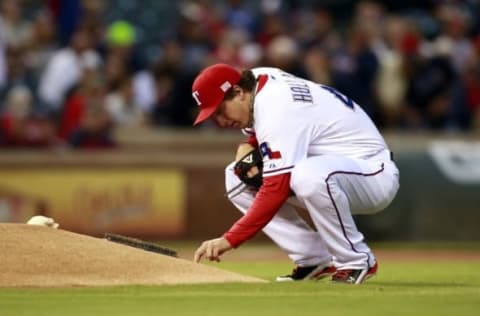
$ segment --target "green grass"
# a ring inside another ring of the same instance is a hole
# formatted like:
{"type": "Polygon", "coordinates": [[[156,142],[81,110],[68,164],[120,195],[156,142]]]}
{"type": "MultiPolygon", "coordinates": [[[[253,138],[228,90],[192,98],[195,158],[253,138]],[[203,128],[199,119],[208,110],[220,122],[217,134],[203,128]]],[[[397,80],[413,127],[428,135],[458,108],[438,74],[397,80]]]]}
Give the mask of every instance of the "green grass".
{"type": "MultiPolygon", "coordinates": [[[[340,285],[327,282],[312,282],[248,284],[158,286],[153,287],[139,286],[95,288],[45,289],[0,289],[0,316],[51,316],[104,315],[113,316],[136,315],[236,315],[243,316],[260,315],[264,316],[343,315],[419,315],[423,316],[434,315],[463,316],[480,314],[480,284],[479,261],[473,262],[381,262],[378,276],[359,286],[340,285]]],[[[287,262],[222,262],[218,267],[271,280],[275,275],[287,272],[292,266],[287,262]]]]}

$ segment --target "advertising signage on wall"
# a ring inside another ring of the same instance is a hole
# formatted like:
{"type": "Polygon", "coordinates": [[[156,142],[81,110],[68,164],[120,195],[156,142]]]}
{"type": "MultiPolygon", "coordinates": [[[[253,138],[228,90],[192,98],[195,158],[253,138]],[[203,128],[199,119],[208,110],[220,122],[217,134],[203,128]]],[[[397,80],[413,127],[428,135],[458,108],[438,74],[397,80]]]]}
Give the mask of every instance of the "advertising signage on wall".
{"type": "Polygon", "coordinates": [[[112,232],[136,235],[180,236],[185,232],[186,196],[185,176],[181,170],[137,169],[113,169],[103,170],[83,168],[79,169],[44,169],[0,170],[0,222],[23,222],[33,215],[39,214],[51,216],[59,223],[61,228],[95,235],[112,232]]]}
{"type": "Polygon", "coordinates": [[[429,150],[429,152],[433,160],[444,175],[451,181],[460,184],[480,184],[480,141],[469,142],[465,141],[436,141],[431,143],[429,150]]]}

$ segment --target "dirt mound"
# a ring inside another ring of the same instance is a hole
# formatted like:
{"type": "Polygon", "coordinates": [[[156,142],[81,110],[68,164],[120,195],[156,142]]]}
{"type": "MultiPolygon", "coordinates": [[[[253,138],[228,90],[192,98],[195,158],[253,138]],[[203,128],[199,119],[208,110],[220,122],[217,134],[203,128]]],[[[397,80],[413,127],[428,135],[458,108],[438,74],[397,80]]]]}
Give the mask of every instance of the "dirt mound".
{"type": "Polygon", "coordinates": [[[265,282],[265,281],[181,259],[169,257],[114,243],[103,239],[45,227],[20,224],[2,224],[0,226],[0,287],[49,287],[82,286],[128,285],[132,284],[141,285],[211,283],[236,282],[265,282]]]}

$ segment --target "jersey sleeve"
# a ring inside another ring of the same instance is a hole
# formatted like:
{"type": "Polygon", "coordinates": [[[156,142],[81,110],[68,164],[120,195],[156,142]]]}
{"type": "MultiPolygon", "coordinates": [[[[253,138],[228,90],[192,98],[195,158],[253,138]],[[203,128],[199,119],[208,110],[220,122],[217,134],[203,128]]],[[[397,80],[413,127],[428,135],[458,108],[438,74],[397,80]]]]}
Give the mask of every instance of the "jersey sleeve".
{"type": "Polygon", "coordinates": [[[275,177],[270,177],[266,179],[256,196],[254,202],[244,216],[237,221],[223,236],[233,247],[237,247],[247,240],[254,236],[264,227],[265,227],[278,211],[278,210],[288,198],[290,190],[290,174],[283,174],[275,177]]]}

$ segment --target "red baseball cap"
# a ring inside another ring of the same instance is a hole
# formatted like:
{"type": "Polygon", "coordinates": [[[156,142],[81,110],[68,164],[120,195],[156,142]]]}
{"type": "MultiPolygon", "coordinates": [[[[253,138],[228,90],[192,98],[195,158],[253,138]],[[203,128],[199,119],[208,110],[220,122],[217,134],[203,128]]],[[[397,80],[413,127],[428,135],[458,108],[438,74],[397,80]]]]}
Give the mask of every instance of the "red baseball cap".
{"type": "Polygon", "coordinates": [[[196,125],[208,119],[217,109],[222,102],[227,91],[240,81],[240,72],[232,66],[225,64],[219,63],[210,66],[201,71],[197,76],[192,87],[192,95],[200,109],[200,111],[193,125],[196,125]]]}

